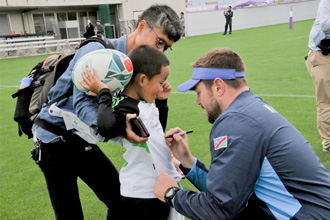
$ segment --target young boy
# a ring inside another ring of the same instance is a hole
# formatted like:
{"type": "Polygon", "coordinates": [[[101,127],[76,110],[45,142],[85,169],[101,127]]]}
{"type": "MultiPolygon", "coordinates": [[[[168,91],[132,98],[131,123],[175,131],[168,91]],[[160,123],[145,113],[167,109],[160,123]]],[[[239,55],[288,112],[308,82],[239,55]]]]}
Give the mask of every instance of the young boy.
{"type": "Polygon", "coordinates": [[[171,153],[165,142],[164,133],[164,128],[160,123],[158,110],[153,103],[157,95],[163,91],[164,87],[170,87],[166,80],[170,71],[169,62],[165,55],[160,51],[150,46],[143,45],[134,49],[128,54],[133,64],[133,74],[131,80],[125,87],[122,93],[121,92],[113,101],[109,90],[106,85],[97,78],[97,74],[94,70],[94,76],[87,71],[88,78],[83,74],[84,83],[80,83],[83,87],[98,95],[99,104],[98,111],[98,130],[101,135],[109,139],[116,137],[113,141],[120,143],[127,149],[123,156],[126,161],[120,171],[121,192],[127,212],[123,214],[123,219],[148,219],[152,220],[156,219],[160,220],[173,219],[185,219],[172,208],[158,200],[153,193],[153,188],[159,171],[163,171],[173,176],[178,183],[182,176],[178,173],[172,161],[171,153]],[[140,117],[145,125],[150,134],[148,141],[140,144],[134,144],[123,138],[119,137],[124,134],[126,123],[126,114],[134,113],[140,117]]]}

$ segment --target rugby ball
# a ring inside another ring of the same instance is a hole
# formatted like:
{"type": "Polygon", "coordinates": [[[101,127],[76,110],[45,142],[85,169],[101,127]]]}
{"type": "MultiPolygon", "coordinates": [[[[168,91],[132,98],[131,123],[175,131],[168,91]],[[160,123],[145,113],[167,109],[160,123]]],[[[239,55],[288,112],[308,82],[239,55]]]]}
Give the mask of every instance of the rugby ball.
{"type": "Polygon", "coordinates": [[[133,72],[133,66],[131,61],[129,57],[125,54],[119,51],[111,49],[99,49],[91,52],[85,55],[78,60],[75,65],[72,72],[72,80],[75,86],[81,91],[87,94],[89,91],[84,88],[80,85],[79,81],[83,81],[81,74],[83,71],[86,75],[86,68],[87,66],[92,75],[93,73],[92,68],[96,68],[95,69],[100,80],[107,85],[111,92],[112,93],[116,92],[122,89],[130,80],[132,76],[133,72]]]}

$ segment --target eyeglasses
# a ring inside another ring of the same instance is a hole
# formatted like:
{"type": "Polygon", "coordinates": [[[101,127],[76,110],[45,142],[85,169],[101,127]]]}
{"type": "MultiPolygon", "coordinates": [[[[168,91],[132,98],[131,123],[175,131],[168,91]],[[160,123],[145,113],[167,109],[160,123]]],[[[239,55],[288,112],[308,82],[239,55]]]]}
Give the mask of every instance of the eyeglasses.
{"type": "Polygon", "coordinates": [[[156,46],[159,50],[160,49],[164,48],[164,52],[169,49],[169,51],[172,51],[172,47],[168,45],[166,45],[166,41],[158,36],[158,34],[153,30],[153,26],[152,28],[148,23],[148,25],[151,30],[156,36],[157,37],[156,46]]]}

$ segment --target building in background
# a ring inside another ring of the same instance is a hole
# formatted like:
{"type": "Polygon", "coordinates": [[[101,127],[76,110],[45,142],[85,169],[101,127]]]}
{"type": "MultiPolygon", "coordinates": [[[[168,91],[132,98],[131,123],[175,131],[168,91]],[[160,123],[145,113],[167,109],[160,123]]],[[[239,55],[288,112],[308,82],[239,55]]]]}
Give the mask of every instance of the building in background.
{"type": "Polygon", "coordinates": [[[84,32],[89,18],[95,23],[98,18],[104,27],[107,38],[117,38],[125,34],[128,35],[134,30],[138,16],[147,8],[153,4],[166,4],[173,8],[178,14],[182,11],[185,11],[186,37],[222,32],[222,25],[224,22],[223,11],[230,3],[235,11],[235,22],[233,25],[236,30],[284,23],[288,23],[289,19],[289,13],[292,11],[294,15],[293,22],[309,19],[315,19],[317,7],[320,0],[258,0],[252,1],[230,0],[168,0],[164,1],[158,0],[62,0],[2,0],[0,3],[0,38],[4,36],[9,36],[22,34],[47,35],[54,36],[55,39],[72,39],[81,37],[84,32]]]}
{"type": "MultiPolygon", "coordinates": [[[[86,0],[4,0],[0,2],[0,37],[6,37],[24,35],[47,35],[54,36],[55,39],[61,39],[80,38],[85,31],[88,19],[92,19],[94,25],[99,19],[105,28],[106,37],[111,38],[116,38],[122,35],[131,33],[134,29],[138,15],[139,15],[152,4],[164,4],[164,1],[156,0],[145,0],[141,1],[133,0],[100,0],[96,1],[86,0]]],[[[185,1],[167,0],[166,4],[173,8],[178,14],[185,9],[185,1]]]]}
{"type": "Polygon", "coordinates": [[[89,18],[95,26],[97,19],[101,21],[107,38],[115,38],[132,33],[135,28],[137,20],[144,10],[154,4],[166,4],[173,8],[177,13],[185,12],[185,36],[189,37],[222,32],[224,20],[223,11],[229,2],[235,11],[235,21],[232,26],[237,30],[278,24],[289,22],[289,13],[294,15],[293,22],[309,19],[315,19],[318,4],[320,0],[259,0],[253,1],[243,0],[168,0],[164,1],[158,0],[0,0],[0,59],[10,57],[29,56],[43,54],[61,53],[75,50],[84,38],[82,37],[89,18]]]}

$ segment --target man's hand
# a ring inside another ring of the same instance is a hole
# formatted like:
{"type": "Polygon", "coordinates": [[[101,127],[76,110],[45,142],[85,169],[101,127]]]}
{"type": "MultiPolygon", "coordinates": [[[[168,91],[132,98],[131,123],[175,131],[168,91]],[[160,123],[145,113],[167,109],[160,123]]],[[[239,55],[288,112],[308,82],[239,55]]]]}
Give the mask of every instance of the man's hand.
{"type": "Polygon", "coordinates": [[[135,118],[136,116],[136,114],[127,114],[126,117],[126,134],[125,138],[131,142],[136,144],[139,143],[148,141],[148,138],[139,137],[138,135],[133,132],[132,127],[130,121],[131,118],[135,118]]]}
{"type": "Polygon", "coordinates": [[[166,136],[173,135],[173,138],[166,138],[166,143],[170,148],[175,158],[177,158],[181,163],[183,167],[188,168],[192,168],[195,159],[192,155],[189,148],[187,135],[183,135],[181,136],[176,133],[183,132],[183,130],[177,127],[178,128],[170,129],[166,134],[166,136]]]}
{"type": "Polygon", "coordinates": [[[174,179],[173,178],[173,177],[162,171],[161,172],[160,170],[159,175],[156,179],[156,181],[153,192],[156,196],[157,198],[163,202],[165,202],[164,197],[164,195],[167,189],[173,186],[179,187],[178,186],[178,185],[174,179]]]}
{"type": "Polygon", "coordinates": [[[163,100],[167,99],[169,95],[171,92],[172,88],[170,84],[166,81],[165,81],[162,86],[163,87],[163,91],[159,92],[156,97],[158,99],[163,100]]]}
{"type": "Polygon", "coordinates": [[[100,90],[104,88],[108,88],[108,87],[105,83],[101,82],[99,78],[95,69],[93,68],[92,67],[93,75],[90,72],[88,67],[86,67],[85,70],[87,77],[82,71],[81,75],[83,79],[83,81],[79,81],[82,87],[90,91],[89,94],[89,95],[96,96],[99,92],[100,90]]]}

